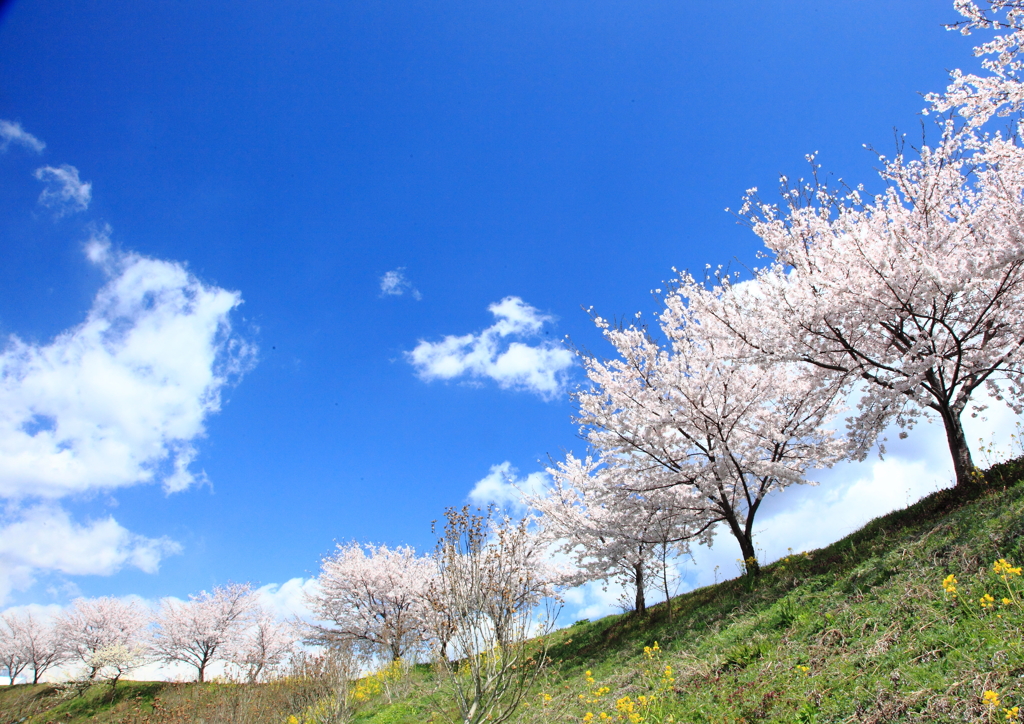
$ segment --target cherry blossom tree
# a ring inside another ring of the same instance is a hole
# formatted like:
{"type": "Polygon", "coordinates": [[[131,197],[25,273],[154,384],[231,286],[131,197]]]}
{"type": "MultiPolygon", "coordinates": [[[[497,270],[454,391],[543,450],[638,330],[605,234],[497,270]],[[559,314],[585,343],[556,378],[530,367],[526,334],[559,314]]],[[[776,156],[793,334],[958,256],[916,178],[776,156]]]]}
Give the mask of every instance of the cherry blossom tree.
{"type": "Polygon", "coordinates": [[[581,475],[596,475],[595,484],[606,489],[601,504],[609,511],[641,504],[675,512],[681,519],[677,541],[709,535],[710,526],[723,521],[738,542],[748,574],[760,572],[752,533],[755,516],[766,495],[805,480],[807,470],[831,465],[842,456],[846,446],[828,428],[839,406],[840,386],[811,370],[788,364],[750,364],[741,359],[746,347],[712,317],[700,318],[689,300],[704,290],[691,282],[667,296],[659,327],[667,342],[659,343],[643,327],[613,327],[599,316],[594,320],[620,355],[608,361],[585,355],[583,362],[592,387],[576,394],[582,433],[598,455],[587,471],[579,466],[563,468],[576,474],[575,486],[582,484],[581,475]]]}
{"type": "Polygon", "coordinates": [[[278,621],[264,610],[259,609],[250,624],[230,645],[227,658],[243,670],[248,681],[252,683],[261,680],[282,664],[295,649],[296,638],[294,626],[287,622],[278,621]]]}
{"type": "Polygon", "coordinates": [[[964,411],[979,412],[978,392],[984,390],[1019,413],[1024,411],[1024,154],[1020,141],[1020,119],[1006,132],[991,129],[991,121],[1023,110],[1020,53],[1024,32],[1024,5],[1016,0],[991,0],[984,9],[969,0],[954,3],[965,18],[960,30],[994,29],[1002,34],[976,48],[987,74],[977,75],[955,71],[946,92],[929,96],[928,112],[953,114],[939,119],[937,143],[914,150],[901,147],[894,159],[880,158],[884,190],[870,197],[860,188],[829,188],[815,172],[813,181],[791,185],[783,178],[783,208],[762,201],[752,188],[739,212],[766,244],[769,263],[755,273],[755,281],[734,286],[726,275],[718,278],[718,286],[692,300],[705,316],[714,316],[764,360],[791,360],[813,366],[861,392],[858,415],[851,422],[856,455],[862,457],[884,427],[893,421],[909,430],[923,415],[942,421],[960,491],[979,478],[961,422],[964,411]]]}
{"type": "Polygon", "coordinates": [[[66,660],[69,654],[56,634],[54,622],[42,622],[30,613],[6,613],[1,617],[6,627],[0,628],[0,636],[5,640],[11,640],[26,668],[32,672],[32,683],[37,685],[46,670],[66,660]]]}
{"type": "Polygon", "coordinates": [[[425,593],[433,572],[433,565],[429,558],[418,556],[411,546],[389,548],[385,545],[351,543],[339,544],[334,555],[322,559],[318,591],[307,598],[314,613],[323,623],[313,625],[311,642],[329,645],[348,642],[364,654],[388,656],[392,660],[398,660],[424,646],[427,640],[425,593]]]}
{"type": "Polygon", "coordinates": [[[0,625],[0,668],[4,669],[9,679],[9,684],[13,686],[18,676],[29,665],[24,650],[19,641],[16,633],[10,626],[5,616],[3,620],[4,625],[0,625]]]}
{"type": "Polygon", "coordinates": [[[224,655],[250,622],[256,608],[256,597],[249,584],[231,584],[214,588],[211,592],[204,591],[184,602],[168,599],[162,602],[154,639],[154,650],[161,660],[168,663],[179,662],[195,667],[197,671],[197,681],[203,682],[207,668],[213,662],[227,659],[224,655]]]}
{"type": "Polygon", "coordinates": [[[578,585],[590,581],[617,581],[634,592],[634,611],[642,617],[646,612],[646,589],[650,586],[654,566],[668,564],[667,556],[660,555],[670,549],[677,553],[686,552],[690,540],[699,539],[710,542],[712,524],[691,514],[693,510],[703,511],[698,502],[692,501],[689,510],[680,508],[674,491],[657,490],[641,494],[616,486],[593,458],[581,460],[571,454],[548,471],[553,482],[551,487],[539,494],[525,496],[527,504],[539,513],[543,534],[556,550],[567,555],[574,564],[575,572],[565,577],[567,585],[578,585]]]}
{"type": "Polygon", "coordinates": [[[123,601],[109,596],[92,599],[79,598],[56,618],[56,635],[69,653],[83,662],[87,669],[87,678],[92,681],[110,661],[112,652],[118,652],[116,658],[126,665],[141,662],[148,653],[150,640],[148,628],[151,618],[149,612],[135,601],[123,601]]]}
{"type": "Polygon", "coordinates": [[[89,681],[97,678],[105,680],[109,683],[112,692],[115,688],[120,679],[149,661],[151,652],[142,644],[130,645],[115,642],[102,647],[91,653],[88,657],[87,664],[90,670],[89,681]]]}

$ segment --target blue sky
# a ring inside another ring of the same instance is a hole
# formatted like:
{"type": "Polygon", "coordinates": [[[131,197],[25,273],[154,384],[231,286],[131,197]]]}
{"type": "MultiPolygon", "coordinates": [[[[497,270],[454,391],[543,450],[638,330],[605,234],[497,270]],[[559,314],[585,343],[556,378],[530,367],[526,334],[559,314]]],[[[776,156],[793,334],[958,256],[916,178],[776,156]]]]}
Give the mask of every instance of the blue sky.
{"type": "MultiPolygon", "coordinates": [[[[230,580],[272,584],[310,575],[336,539],[431,545],[430,524],[503,462],[527,476],[570,449],[581,452],[567,394],[582,378],[561,354],[563,337],[599,354],[608,353],[581,306],[609,317],[659,310],[651,292],[677,268],[755,264],[759,240],[726,213],[751,186],[774,190],[780,173],[800,176],[810,151],[834,174],[871,185],[875,160],[862,144],[892,151],[894,127],[919,138],[921,93],[944,88],[947,68],[975,68],[970,39],[942,29],[957,16],[946,0],[819,2],[505,2],[416,1],[243,3],[16,0],[0,11],[0,117],[39,143],[9,134],[0,163],[0,323],[9,375],[5,406],[35,417],[9,420],[0,435],[0,452],[15,457],[33,432],[59,429],[73,401],[79,426],[100,410],[125,422],[110,434],[132,452],[115,472],[117,455],[96,447],[48,493],[36,467],[3,485],[0,605],[63,603],[75,595],[182,596],[230,580]],[[107,318],[96,297],[130,273],[185,302],[150,294],[116,324],[152,324],[154,358],[120,358],[110,374],[142,375],[136,395],[114,378],[109,396],[80,369],[68,374],[60,394],[49,387],[50,413],[10,374],[16,355],[114,343],[87,325],[107,318]],[[91,389],[95,399],[83,403],[75,385],[91,389]],[[68,551],[95,551],[85,562],[68,551]]],[[[878,472],[842,468],[813,500],[800,490],[791,499],[814,509],[878,472]]],[[[907,489],[907,498],[944,483],[942,461],[907,489]]],[[[906,465],[925,465],[931,442],[901,450],[906,465]]],[[[878,497],[872,513],[905,501],[878,497]]]]}

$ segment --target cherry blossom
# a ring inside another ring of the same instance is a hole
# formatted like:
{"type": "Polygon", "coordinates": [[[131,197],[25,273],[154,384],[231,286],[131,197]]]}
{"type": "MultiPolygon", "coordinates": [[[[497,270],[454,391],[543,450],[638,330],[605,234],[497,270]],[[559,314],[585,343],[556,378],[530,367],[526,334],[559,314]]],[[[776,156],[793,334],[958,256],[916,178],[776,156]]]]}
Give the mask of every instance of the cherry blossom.
{"type": "Polygon", "coordinates": [[[257,609],[257,613],[248,627],[230,641],[226,657],[245,672],[246,679],[251,683],[261,680],[271,674],[295,649],[296,639],[295,628],[291,623],[279,621],[261,609],[257,609]]]}
{"type": "Polygon", "coordinates": [[[396,661],[423,646],[427,639],[425,618],[428,614],[423,595],[433,573],[433,565],[429,558],[419,557],[411,546],[389,548],[385,545],[352,543],[339,544],[335,554],[323,559],[319,579],[319,591],[308,599],[315,614],[323,623],[314,625],[312,640],[327,644],[349,642],[362,652],[372,655],[383,654],[396,661]]]}
{"type": "MultiPolygon", "coordinates": [[[[54,623],[42,621],[30,613],[18,613],[10,612],[0,616],[5,626],[0,628],[0,650],[9,643],[17,653],[13,659],[24,663],[26,669],[32,672],[32,683],[37,684],[48,669],[67,659],[68,653],[63,643],[56,634],[54,623]]],[[[8,665],[8,672],[14,670],[8,665]]]]}
{"type": "MultiPolygon", "coordinates": [[[[87,667],[87,675],[90,680],[96,678],[102,668],[109,663],[104,653],[115,650],[133,652],[140,658],[148,649],[150,638],[148,629],[151,619],[149,612],[138,603],[109,597],[91,599],[77,598],[71,606],[58,616],[56,624],[56,634],[64,647],[76,658],[80,659],[87,667]]],[[[127,662],[127,657],[117,656],[123,663],[127,662]]]]}
{"type": "Polygon", "coordinates": [[[154,639],[154,650],[161,660],[168,663],[179,662],[196,667],[198,681],[203,682],[207,667],[216,660],[227,660],[225,654],[243,631],[256,611],[256,598],[249,584],[231,584],[226,586],[216,587],[210,592],[204,591],[184,602],[168,599],[162,603],[154,639]]]}

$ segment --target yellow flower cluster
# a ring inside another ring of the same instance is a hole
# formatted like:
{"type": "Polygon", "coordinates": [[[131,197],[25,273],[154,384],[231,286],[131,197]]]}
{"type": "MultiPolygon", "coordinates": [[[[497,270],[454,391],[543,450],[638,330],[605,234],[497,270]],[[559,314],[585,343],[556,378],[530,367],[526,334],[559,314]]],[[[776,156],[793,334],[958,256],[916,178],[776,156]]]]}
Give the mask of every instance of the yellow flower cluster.
{"type": "Polygon", "coordinates": [[[957,580],[953,574],[950,574],[944,579],[942,583],[944,590],[955,598],[957,594],[957,580]]]}
{"type": "MultiPolygon", "coordinates": [[[[999,693],[993,690],[986,690],[983,694],[982,698],[985,705],[991,713],[1003,706],[999,693]]],[[[1019,720],[1019,706],[1015,706],[1007,708],[1003,708],[1003,713],[1005,720],[1008,724],[1016,724],[1019,720]]]]}
{"type": "Polygon", "coordinates": [[[1011,575],[1016,576],[1021,576],[1022,571],[1022,567],[1014,567],[1004,559],[997,560],[993,566],[994,573],[1001,576],[1003,580],[1007,580],[1007,576],[1011,575]]]}
{"type": "Polygon", "coordinates": [[[795,669],[805,675],[810,676],[810,667],[803,665],[796,665],[795,669]]]}
{"type": "Polygon", "coordinates": [[[979,599],[979,603],[982,609],[991,610],[995,604],[995,599],[989,594],[987,593],[979,599]]]}
{"type": "Polygon", "coordinates": [[[358,702],[364,702],[382,693],[387,684],[398,681],[403,677],[405,664],[400,659],[392,662],[374,674],[357,681],[351,696],[358,702]]]}
{"type": "MultiPolygon", "coordinates": [[[[662,695],[671,691],[675,682],[674,672],[671,665],[661,663],[660,659],[662,651],[656,640],[652,645],[644,647],[641,668],[644,684],[650,693],[634,696],[624,696],[615,700],[614,706],[605,711],[587,711],[582,717],[582,724],[620,723],[625,724],[642,724],[647,721],[670,722],[675,721],[671,716],[665,718],[664,713],[658,713],[662,704],[662,695]]],[[[587,695],[579,694],[580,702],[588,705],[599,704],[602,698],[610,693],[610,686],[597,686],[592,670],[587,670],[584,675],[589,691],[587,695]]]]}
{"type": "Polygon", "coordinates": [[[661,681],[662,685],[666,688],[671,687],[673,683],[674,685],[675,679],[673,676],[673,671],[671,665],[666,665],[664,668],[663,675],[661,681]]]}

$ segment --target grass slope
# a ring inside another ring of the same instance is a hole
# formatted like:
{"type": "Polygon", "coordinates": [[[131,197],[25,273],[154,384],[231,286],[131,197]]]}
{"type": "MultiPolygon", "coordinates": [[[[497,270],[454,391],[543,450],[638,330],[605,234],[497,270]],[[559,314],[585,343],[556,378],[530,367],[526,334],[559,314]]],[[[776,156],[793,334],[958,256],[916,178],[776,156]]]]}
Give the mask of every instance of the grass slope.
{"type": "MultiPolygon", "coordinates": [[[[767,565],[759,579],[739,578],[674,598],[671,612],[661,603],[644,619],[625,614],[576,624],[552,635],[549,670],[518,715],[523,724],[547,722],[700,722],[704,723],[783,722],[1005,722],[1019,719],[1013,707],[1024,702],[1023,579],[1012,572],[994,573],[993,562],[1002,559],[1024,564],[1024,482],[1024,462],[1015,461],[994,467],[969,500],[956,499],[947,491],[936,493],[907,508],[882,517],[826,548],[767,565]]],[[[0,689],[0,723],[89,722],[283,722],[282,711],[304,718],[292,685],[281,682],[260,687],[124,682],[113,698],[98,687],[81,697],[59,700],[51,687],[18,686],[0,689]]],[[[444,702],[435,691],[429,668],[419,666],[389,697],[375,693],[357,706],[352,721],[368,724],[416,724],[439,720],[444,702]]]]}

